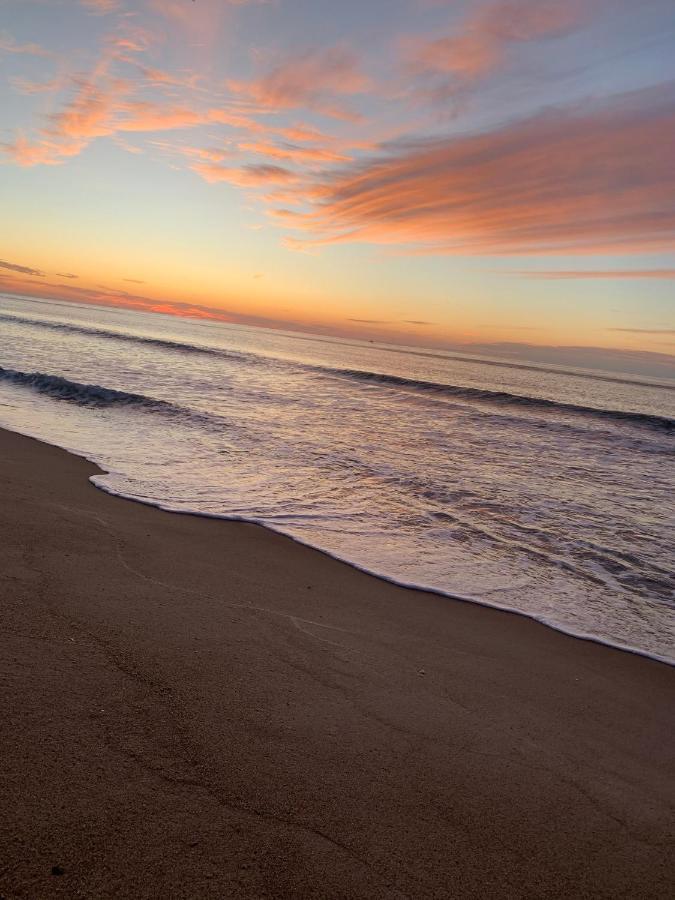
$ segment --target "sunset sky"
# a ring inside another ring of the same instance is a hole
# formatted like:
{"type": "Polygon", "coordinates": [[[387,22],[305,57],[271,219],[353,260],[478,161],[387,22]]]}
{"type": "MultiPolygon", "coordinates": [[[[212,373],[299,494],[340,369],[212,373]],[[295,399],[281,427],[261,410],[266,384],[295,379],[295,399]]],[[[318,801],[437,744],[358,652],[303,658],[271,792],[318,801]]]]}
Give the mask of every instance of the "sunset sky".
{"type": "Polygon", "coordinates": [[[183,0],[0,0],[0,79],[3,113],[0,140],[0,290],[34,296],[109,304],[356,337],[428,345],[567,345],[673,353],[675,342],[675,4],[671,0],[183,0]]]}

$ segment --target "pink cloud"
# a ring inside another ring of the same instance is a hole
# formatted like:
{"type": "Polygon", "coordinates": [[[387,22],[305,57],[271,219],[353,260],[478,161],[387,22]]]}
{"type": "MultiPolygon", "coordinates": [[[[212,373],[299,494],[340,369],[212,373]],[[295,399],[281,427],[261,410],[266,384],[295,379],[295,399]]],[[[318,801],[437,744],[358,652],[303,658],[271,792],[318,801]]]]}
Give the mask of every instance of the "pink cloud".
{"type": "Polygon", "coordinates": [[[502,67],[513,44],[560,37],[568,33],[580,24],[585,13],[581,0],[498,0],[488,5],[480,7],[466,19],[459,33],[425,41],[408,41],[405,46],[413,69],[422,73],[451,75],[462,81],[471,81],[502,67]]]}
{"type": "Polygon", "coordinates": [[[285,138],[290,141],[301,143],[317,143],[326,142],[328,139],[327,135],[315,129],[300,125],[296,125],[288,127],[276,129],[276,132],[285,138]]]}
{"type": "Polygon", "coordinates": [[[181,72],[176,74],[155,68],[142,66],[141,71],[144,76],[152,85],[156,85],[164,87],[196,88],[199,81],[199,74],[188,72],[181,72]]]}
{"type": "Polygon", "coordinates": [[[247,165],[240,167],[225,166],[213,163],[198,163],[191,168],[210,184],[224,181],[242,187],[264,187],[274,184],[286,183],[296,180],[298,176],[293,172],[285,168],[274,165],[247,165]]]}
{"type": "Polygon", "coordinates": [[[237,144],[240,150],[254,153],[277,159],[301,162],[343,162],[348,161],[350,157],[326,147],[304,146],[289,144],[283,144],[279,145],[262,141],[256,142],[244,142],[237,144]]]}
{"type": "Polygon", "coordinates": [[[231,90],[263,108],[274,110],[283,110],[304,106],[338,118],[349,118],[354,115],[334,99],[364,93],[370,86],[369,79],[362,73],[357,59],[353,53],[343,48],[332,48],[323,51],[313,50],[285,61],[260,78],[249,81],[231,81],[227,83],[231,90]]]}
{"type": "MultiPolygon", "coordinates": [[[[149,0],[149,4],[152,10],[162,14],[182,24],[188,23],[201,11],[193,9],[185,0],[149,0]]],[[[267,3],[271,0],[201,0],[204,10],[201,14],[208,18],[212,16],[218,12],[218,7],[228,6],[232,7],[267,3]]],[[[106,0],[102,0],[105,4],[106,0]]]]}
{"type": "Polygon", "coordinates": [[[105,88],[100,88],[91,82],[84,82],[73,99],[63,110],[52,117],[52,126],[45,131],[54,137],[87,140],[97,137],[111,134],[115,130],[112,126],[112,117],[118,108],[121,101],[131,90],[129,83],[121,80],[111,81],[105,88]]]}
{"type": "Polygon", "coordinates": [[[559,279],[599,279],[606,280],[645,279],[668,280],[675,279],[675,269],[662,268],[660,269],[620,269],[598,270],[521,270],[510,274],[525,276],[529,278],[558,280],[559,279]]]}
{"type": "Polygon", "coordinates": [[[63,89],[66,85],[64,78],[59,76],[44,82],[34,82],[20,76],[13,76],[10,80],[13,87],[20,93],[27,95],[55,93],[63,89]]]}
{"type": "Polygon", "coordinates": [[[33,42],[18,44],[14,38],[4,30],[0,34],[0,53],[2,51],[13,54],[23,54],[47,57],[53,56],[53,54],[38,44],[33,42]]]}
{"type": "Polygon", "coordinates": [[[117,11],[121,8],[120,0],[80,0],[81,5],[91,12],[102,15],[111,13],[117,11]]]}
{"type": "MultiPolygon", "coordinates": [[[[6,154],[20,166],[32,166],[41,164],[56,165],[64,162],[66,158],[78,155],[95,138],[131,133],[149,133],[193,128],[203,125],[215,123],[255,132],[262,132],[266,127],[238,113],[216,108],[200,110],[186,105],[174,104],[162,104],[130,99],[134,86],[128,81],[118,79],[107,81],[101,88],[92,81],[83,82],[74,96],[61,111],[50,117],[49,125],[41,130],[38,139],[31,140],[20,134],[14,141],[0,145],[6,154]]],[[[305,153],[307,158],[320,153],[305,153]]]]}
{"type": "Polygon", "coordinates": [[[50,299],[58,299],[77,303],[126,308],[177,316],[245,324],[266,327],[291,329],[300,331],[315,330],[331,330],[321,326],[312,327],[308,322],[299,323],[289,320],[265,317],[229,309],[217,308],[196,302],[184,302],[167,298],[155,298],[100,286],[93,288],[87,288],[56,282],[47,282],[31,278],[0,274],[0,291],[50,299]]]}
{"type": "Polygon", "coordinates": [[[174,144],[160,140],[152,140],[150,143],[161,150],[193,159],[197,159],[213,163],[219,163],[226,159],[228,154],[223,150],[215,148],[204,148],[178,144],[174,144]]]}
{"type": "Polygon", "coordinates": [[[117,120],[114,127],[117,131],[131,132],[135,131],[146,132],[169,130],[194,127],[204,123],[206,119],[204,114],[189,108],[180,106],[159,106],[155,104],[137,101],[132,101],[122,106],[125,116],[117,120]]]}
{"type": "Polygon", "coordinates": [[[235,128],[249,130],[255,132],[262,132],[266,130],[266,126],[259,123],[250,117],[236,110],[231,110],[219,108],[210,108],[206,115],[207,121],[215,123],[222,124],[235,128]]]}
{"type": "Polygon", "coordinates": [[[311,209],[286,216],[287,220],[313,235],[304,245],[353,240],[414,246],[420,252],[474,252],[498,254],[553,252],[623,252],[671,249],[675,246],[675,101],[673,84],[639,91],[581,107],[549,112],[490,131],[470,136],[403,145],[386,156],[357,163],[304,184],[297,190],[296,203],[308,203],[311,209]]]}
{"type": "Polygon", "coordinates": [[[144,152],[143,148],[136,145],[130,143],[117,134],[114,138],[115,143],[124,150],[129,153],[134,155],[138,155],[144,152]]]}
{"type": "Polygon", "coordinates": [[[40,130],[40,136],[32,142],[20,134],[15,141],[3,145],[4,150],[18,165],[29,166],[41,164],[55,165],[79,153],[95,138],[114,134],[118,129],[117,116],[128,107],[132,113],[128,120],[132,125],[140,113],[128,99],[136,87],[129,79],[116,78],[111,73],[112,62],[126,59],[126,54],[143,52],[151,45],[152,37],[148,31],[138,26],[126,26],[106,40],[102,54],[88,77],[74,79],[75,93],[61,111],[50,116],[48,125],[40,130]]]}
{"type": "Polygon", "coordinates": [[[78,155],[86,144],[82,141],[58,141],[42,139],[36,142],[31,142],[22,134],[18,134],[14,141],[0,145],[5,153],[18,165],[24,167],[31,167],[37,165],[58,165],[63,163],[65,158],[78,155]]]}
{"type": "MultiPolygon", "coordinates": [[[[308,54],[281,65],[260,80],[240,86],[240,94],[251,94],[247,100],[242,97],[217,106],[196,72],[185,70],[176,71],[147,65],[149,51],[161,39],[142,24],[141,17],[123,16],[103,39],[101,53],[88,75],[75,78],[64,75],[42,84],[18,78],[13,85],[25,94],[54,93],[70,85],[72,92],[60,109],[48,116],[43,125],[31,133],[21,133],[0,147],[7,157],[20,166],[58,165],[82,152],[96,139],[109,137],[130,153],[142,153],[142,147],[125,143],[124,134],[163,132],[219,124],[248,134],[247,151],[272,160],[285,160],[309,166],[333,162],[346,162],[350,158],[340,147],[331,146],[333,139],[304,124],[281,125],[264,120],[276,105],[300,104],[304,101],[341,115],[349,113],[337,108],[334,97],[351,95],[368,85],[352,54],[342,48],[308,54]]],[[[247,185],[264,177],[265,166],[254,169],[232,167],[225,172],[206,173],[211,180],[226,180],[247,185]]],[[[197,147],[177,152],[204,163],[223,163],[224,151],[197,147]]],[[[217,15],[221,1],[200,3],[200,16],[217,15]]],[[[157,0],[154,6],[172,17],[180,7],[157,0]]],[[[90,8],[104,12],[113,9],[107,4],[92,3],[90,8]]],[[[6,43],[15,50],[26,50],[8,39],[6,43]]],[[[277,183],[282,180],[277,166],[277,183]]]]}

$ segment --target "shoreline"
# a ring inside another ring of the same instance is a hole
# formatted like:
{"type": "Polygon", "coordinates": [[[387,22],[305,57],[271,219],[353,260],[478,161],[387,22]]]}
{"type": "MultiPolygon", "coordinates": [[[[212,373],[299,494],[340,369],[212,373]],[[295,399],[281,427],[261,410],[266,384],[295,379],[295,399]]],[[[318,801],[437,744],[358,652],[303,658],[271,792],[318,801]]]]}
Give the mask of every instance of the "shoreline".
{"type": "Polygon", "coordinates": [[[0,805],[0,892],[3,896],[204,897],[451,897],[669,897],[675,866],[666,849],[673,829],[672,666],[565,634],[524,615],[393,584],[263,526],[190,514],[177,515],[103,491],[88,481],[100,469],[78,455],[0,428],[0,606],[3,610],[0,737],[3,743],[0,773],[7,803],[0,805]]]}
{"type": "Polygon", "coordinates": [[[454,593],[430,586],[400,580],[359,564],[310,542],[306,541],[262,521],[225,514],[207,513],[196,510],[181,510],[112,490],[96,481],[97,476],[109,474],[97,461],[71,448],[50,442],[32,435],[0,425],[0,431],[8,431],[60,450],[87,462],[96,469],[88,479],[93,486],[105,494],[175,515],[191,516],[211,520],[254,525],[350,567],[359,572],[387,583],[410,591],[431,594],[456,602],[468,603],[525,618],[572,638],[634,655],[671,667],[675,667],[675,657],[670,658],[630,645],[618,643],[593,634],[574,631],[570,628],[516,608],[497,604],[478,598],[454,593]]]}

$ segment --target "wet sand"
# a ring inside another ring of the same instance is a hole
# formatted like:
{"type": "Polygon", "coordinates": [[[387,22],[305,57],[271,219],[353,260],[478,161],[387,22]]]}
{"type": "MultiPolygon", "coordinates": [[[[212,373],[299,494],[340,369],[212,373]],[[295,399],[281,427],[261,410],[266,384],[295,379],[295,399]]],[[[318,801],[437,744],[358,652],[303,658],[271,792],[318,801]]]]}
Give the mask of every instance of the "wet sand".
{"type": "Polygon", "coordinates": [[[674,668],[558,633],[524,618],[393,586],[256,526],[174,515],[103,494],[87,482],[94,465],[30,439],[0,430],[0,895],[4,897],[227,898],[234,897],[427,898],[670,897],[675,877],[673,843],[674,668]]]}

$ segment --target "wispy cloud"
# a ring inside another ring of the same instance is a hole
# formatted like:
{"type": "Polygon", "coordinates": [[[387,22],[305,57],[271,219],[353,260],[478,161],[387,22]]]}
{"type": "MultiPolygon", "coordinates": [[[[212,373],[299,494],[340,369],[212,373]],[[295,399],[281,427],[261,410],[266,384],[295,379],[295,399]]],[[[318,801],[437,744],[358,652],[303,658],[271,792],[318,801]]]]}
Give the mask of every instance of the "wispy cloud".
{"type": "MultiPolygon", "coordinates": [[[[218,308],[197,302],[184,302],[171,299],[157,298],[125,291],[116,290],[102,286],[89,288],[60,283],[47,282],[34,279],[21,279],[0,274],[0,291],[51,300],[56,299],[79,303],[126,308],[139,311],[166,314],[176,316],[273,328],[281,328],[303,331],[312,330],[307,322],[299,323],[293,320],[259,315],[232,309],[218,308]]],[[[330,330],[317,325],[315,330],[330,330]]]]}
{"type": "Polygon", "coordinates": [[[5,31],[0,31],[0,53],[4,52],[12,54],[25,54],[46,57],[50,57],[54,54],[35,42],[18,43],[12,35],[5,31]]]}
{"type": "Polygon", "coordinates": [[[635,279],[647,279],[666,280],[675,279],[675,269],[668,268],[654,269],[617,269],[602,270],[521,270],[510,273],[536,279],[549,279],[553,280],[564,279],[605,279],[612,280],[635,279]]]}
{"type": "Polygon", "coordinates": [[[303,146],[295,144],[285,143],[276,144],[263,141],[240,142],[238,146],[240,150],[246,151],[276,159],[289,160],[299,162],[324,163],[347,162],[351,157],[328,147],[314,146],[303,146]]]}
{"type": "Polygon", "coordinates": [[[149,141],[151,146],[155,147],[169,155],[185,157],[189,159],[206,161],[212,163],[221,163],[227,158],[228,154],[225,150],[213,147],[199,147],[163,140],[153,139],[149,141]]]}
{"type": "MultiPolygon", "coordinates": [[[[246,132],[253,153],[270,157],[303,161],[337,161],[347,159],[342,153],[315,144],[325,136],[316,131],[301,127],[267,126],[241,111],[241,106],[214,105],[200,95],[197,103],[192,93],[198,81],[197,75],[183,72],[174,77],[159,70],[137,65],[137,56],[146,52],[153,38],[146,30],[136,26],[126,26],[106,41],[104,51],[89,74],[40,84],[17,78],[14,85],[24,93],[47,92],[70,86],[71,96],[58,111],[51,114],[34,137],[19,131],[13,140],[0,145],[5,154],[19,166],[57,165],[81,153],[96,138],[113,137],[122,148],[133,153],[142,152],[142,148],[127,144],[122,137],[125,133],[149,134],[196,128],[207,125],[221,125],[246,132]],[[138,95],[146,84],[163,87],[169,85],[183,89],[185,99],[147,99],[138,95]],[[295,135],[298,143],[266,144],[262,141],[256,150],[250,137],[267,134],[295,135]],[[112,64],[131,63],[134,71],[118,75],[112,64]]],[[[211,148],[177,149],[177,153],[215,162],[225,159],[224,151],[211,148]]]]}
{"type": "Polygon", "coordinates": [[[386,155],[348,166],[303,185],[296,197],[298,205],[309,203],[309,208],[280,211],[288,225],[311,233],[300,245],[355,241],[405,245],[420,252],[505,254],[573,252],[580,253],[671,249],[675,223],[675,91],[672,83],[570,108],[546,111],[534,117],[472,136],[399,144],[386,155]]]}
{"type": "Polygon", "coordinates": [[[121,0],[80,0],[80,4],[88,11],[101,15],[109,14],[120,10],[122,6],[121,0]]]}
{"type": "Polygon", "coordinates": [[[433,92],[441,98],[506,66],[515,47],[526,43],[562,37],[579,26],[596,2],[591,0],[584,4],[579,0],[498,0],[470,10],[467,17],[452,33],[430,39],[406,39],[402,44],[409,68],[415,75],[442,76],[434,85],[433,92]]]}
{"type": "Polygon", "coordinates": [[[40,82],[32,81],[21,76],[14,76],[10,78],[10,82],[16,91],[23,94],[29,95],[55,93],[63,89],[67,83],[62,76],[57,76],[49,80],[40,82]]]}
{"type": "MultiPolygon", "coordinates": [[[[271,0],[202,0],[203,12],[198,8],[193,8],[188,0],[147,0],[151,9],[181,24],[187,24],[198,15],[211,22],[219,7],[231,6],[233,7],[268,3],[271,0]]],[[[104,4],[106,0],[101,0],[104,4]]]]}
{"type": "Polygon", "coordinates": [[[297,174],[286,168],[274,165],[258,165],[252,164],[239,167],[226,166],[213,163],[199,163],[192,166],[193,170],[208,182],[214,183],[223,181],[243,187],[264,187],[275,184],[282,184],[294,181],[298,178],[297,174]]]}
{"type": "Polygon", "coordinates": [[[1,260],[0,261],[0,268],[23,274],[42,277],[46,274],[38,269],[1,260]]]}
{"type": "Polygon", "coordinates": [[[640,334],[674,335],[675,335],[675,328],[640,328],[618,327],[607,328],[606,331],[640,334]]]}
{"type": "Polygon", "coordinates": [[[285,60],[257,79],[246,81],[228,81],[229,89],[265,109],[277,111],[302,107],[316,110],[327,115],[347,119],[354,118],[355,114],[338,99],[363,93],[369,88],[370,82],[361,69],[359,61],[352,51],[340,47],[320,50],[312,50],[285,60]]]}

